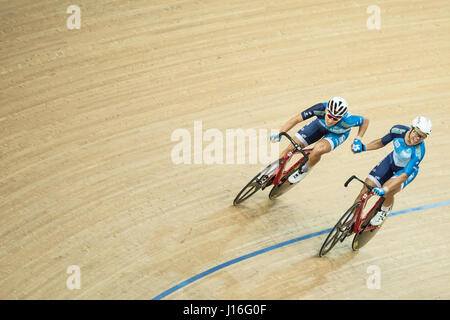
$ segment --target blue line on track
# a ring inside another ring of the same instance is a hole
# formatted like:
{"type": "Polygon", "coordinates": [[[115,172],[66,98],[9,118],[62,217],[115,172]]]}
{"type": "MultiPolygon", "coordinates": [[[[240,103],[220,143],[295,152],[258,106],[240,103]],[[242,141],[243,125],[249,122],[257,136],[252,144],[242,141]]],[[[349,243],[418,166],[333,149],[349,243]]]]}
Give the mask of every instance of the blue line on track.
{"type": "MultiPolygon", "coordinates": [[[[331,232],[331,228],[324,230],[296,238],[271,246],[251,253],[234,259],[209,269],[190,278],[180,283],[158,295],[151,300],[159,300],[188,285],[206,276],[224,268],[242,261],[273,250],[298,242],[305,240],[324,234],[331,232]]],[[[431,204],[394,212],[392,212],[390,216],[394,216],[412,212],[434,208],[443,206],[450,205],[450,201],[445,201],[439,203],[431,204]]]]}

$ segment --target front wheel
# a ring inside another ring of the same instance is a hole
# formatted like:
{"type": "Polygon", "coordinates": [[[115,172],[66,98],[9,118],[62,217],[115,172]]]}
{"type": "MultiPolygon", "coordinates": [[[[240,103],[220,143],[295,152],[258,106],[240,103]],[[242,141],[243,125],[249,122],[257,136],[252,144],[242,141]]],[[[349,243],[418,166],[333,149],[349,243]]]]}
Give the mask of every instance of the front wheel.
{"type": "Polygon", "coordinates": [[[325,240],[319,252],[319,257],[321,257],[328,253],[335,245],[339,240],[343,241],[348,235],[352,233],[352,228],[351,230],[352,223],[354,219],[354,215],[357,211],[362,202],[358,201],[349,208],[339,220],[336,224],[332,229],[325,240]]]}
{"type": "Polygon", "coordinates": [[[250,197],[258,191],[265,188],[271,184],[273,180],[273,177],[271,177],[279,166],[279,160],[276,160],[265,168],[260,172],[241,190],[233,201],[233,205],[237,205],[241,203],[250,197]]]}

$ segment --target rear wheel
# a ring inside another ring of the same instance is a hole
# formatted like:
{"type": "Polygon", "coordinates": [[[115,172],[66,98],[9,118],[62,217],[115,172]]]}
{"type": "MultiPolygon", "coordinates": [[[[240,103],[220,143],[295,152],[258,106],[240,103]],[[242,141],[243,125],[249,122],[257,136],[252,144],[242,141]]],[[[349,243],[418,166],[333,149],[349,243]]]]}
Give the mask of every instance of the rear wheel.
{"type": "Polygon", "coordinates": [[[335,245],[339,240],[343,241],[348,235],[352,233],[352,223],[354,219],[354,215],[358,209],[362,202],[358,201],[350,207],[340,219],[330,232],[324,242],[319,252],[319,257],[321,257],[328,253],[335,245]]]}

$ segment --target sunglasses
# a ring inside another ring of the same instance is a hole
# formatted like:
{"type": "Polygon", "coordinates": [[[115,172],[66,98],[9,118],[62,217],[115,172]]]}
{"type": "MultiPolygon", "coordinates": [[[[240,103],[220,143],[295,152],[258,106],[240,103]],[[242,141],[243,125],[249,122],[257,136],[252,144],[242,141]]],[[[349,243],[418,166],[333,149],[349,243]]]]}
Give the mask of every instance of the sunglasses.
{"type": "Polygon", "coordinates": [[[327,112],[327,117],[332,120],[337,121],[341,119],[339,118],[334,116],[328,113],[327,112]]]}
{"type": "Polygon", "coordinates": [[[413,132],[415,132],[415,134],[419,136],[419,137],[423,139],[427,138],[427,135],[423,133],[420,132],[414,128],[413,127],[413,132]]]}

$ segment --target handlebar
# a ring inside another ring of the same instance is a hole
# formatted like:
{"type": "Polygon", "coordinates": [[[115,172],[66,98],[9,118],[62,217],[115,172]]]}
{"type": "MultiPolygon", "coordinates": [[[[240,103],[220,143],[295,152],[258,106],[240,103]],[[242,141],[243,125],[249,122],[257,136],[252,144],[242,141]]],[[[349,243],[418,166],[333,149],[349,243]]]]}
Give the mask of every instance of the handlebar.
{"type": "Polygon", "coordinates": [[[308,156],[303,150],[301,146],[297,143],[296,142],[288,133],[284,132],[280,132],[279,135],[280,136],[284,136],[293,144],[295,149],[301,152],[305,159],[304,162],[308,161],[309,157],[308,156]]]}
{"type": "Polygon", "coordinates": [[[375,187],[373,187],[368,184],[360,179],[354,175],[352,176],[345,182],[344,186],[347,187],[350,182],[354,179],[358,180],[359,181],[365,185],[369,190],[371,193],[375,187]]]}

